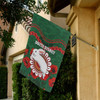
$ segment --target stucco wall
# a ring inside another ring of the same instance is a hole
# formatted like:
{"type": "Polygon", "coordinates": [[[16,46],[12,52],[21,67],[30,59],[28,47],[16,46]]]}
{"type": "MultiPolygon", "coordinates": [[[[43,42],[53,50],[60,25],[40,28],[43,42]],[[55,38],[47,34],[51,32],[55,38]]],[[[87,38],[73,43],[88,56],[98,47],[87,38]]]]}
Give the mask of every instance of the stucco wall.
{"type": "MultiPolygon", "coordinates": [[[[66,16],[66,17],[62,17],[62,14],[61,16],[57,16],[57,17],[50,16],[50,18],[51,22],[52,22],[61,27],[65,29],[66,29],[67,25],[66,24],[66,20],[67,15],[66,16]]],[[[70,10],[70,5],[64,8],[58,12],[57,13],[65,14],[68,14],[70,10]]]]}
{"type": "Polygon", "coordinates": [[[95,14],[95,33],[96,35],[95,40],[96,40],[96,44],[98,47],[98,51],[96,53],[96,67],[97,65],[96,72],[97,86],[97,92],[98,100],[100,100],[100,6],[96,9],[95,14]]]}
{"type": "Polygon", "coordinates": [[[8,48],[7,53],[7,59],[6,59],[8,63],[7,62],[8,72],[8,97],[12,97],[12,65],[14,61],[14,59],[13,58],[23,53],[26,47],[26,46],[28,39],[29,34],[27,33],[21,24],[20,24],[17,26],[17,33],[15,29],[16,27],[16,25],[13,30],[13,35],[12,36],[15,40],[14,46],[10,48],[8,48]]]}
{"type": "Polygon", "coordinates": [[[51,21],[57,25],[65,29],[66,29],[66,18],[56,17],[56,18],[52,16],[51,17],[51,21]]]}
{"type": "MultiPolygon", "coordinates": [[[[77,37],[78,35],[78,17],[76,18],[75,19],[72,25],[71,26],[70,30],[71,34],[74,34],[72,35],[71,35],[71,39],[75,33],[77,37]]],[[[71,43],[71,51],[74,55],[75,57],[77,53],[77,49],[76,49],[78,45],[76,42],[76,44],[76,45],[72,47],[72,40],[71,43]]],[[[78,40],[75,41],[77,42],[78,40]]]]}
{"type": "Polygon", "coordinates": [[[42,10],[39,14],[39,15],[48,20],[50,20],[50,14],[45,14],[42,10]]]}
{"type": "MultiPolygon", "coordinates": [[[[77,96],[78,100],[100,100],[98,99],[97,98],[97,85],[96,70],[97,66],[96,65],[96,53],[97,51],[93,48],[85,43],[77,39],[77,43],[76,47],[72,48],[73,53],[77,52],[76,53],[77,57],[77,96]]],[[[67,22],[71,28],[71,32],[73,33],[78,32],[76,33],[78,37],[84,40],[93,45],[97,44],[95,42],[95,9],[87,8],[81,8],[73,7],[71,13],[70,15],[69,13],[69,16],[67,20],[67,22]]]]}
{"type": "MultiPolygon", "coordinates": [[[[78,56],[79,57],[78,60],[78,66],[77,66],[79,69],[79,88],[80,96],[80,100],[95,100],[97,99],[96,86],[96,68],[95,64],[96,50],[92,48],[88,45],[80,41],[79,42],[79,47],[76,49],[79,49],[78,56]]],[[[79,11],[78,30],[79,35],[78,36],[88,42],[94,45],[95,45],[95,25],[94,27],[95,23],[95,11],[91,9],[85,8],[81,9],[79,11]]]]}
{"type": "Polygon", "coordinates": [[[12,38],[16,39],[15,40],[13,47],[9,48],[7,51],[7,55],[10,56],[14,55],[15,54],[20,51],[21,51],[26,48],[26,46],[28,39],[29,34],[28,34],[21,24],[20,23],[17,27],[17,32],[15,29],[16,27],[14,27],[13,32],[12,38]]]}

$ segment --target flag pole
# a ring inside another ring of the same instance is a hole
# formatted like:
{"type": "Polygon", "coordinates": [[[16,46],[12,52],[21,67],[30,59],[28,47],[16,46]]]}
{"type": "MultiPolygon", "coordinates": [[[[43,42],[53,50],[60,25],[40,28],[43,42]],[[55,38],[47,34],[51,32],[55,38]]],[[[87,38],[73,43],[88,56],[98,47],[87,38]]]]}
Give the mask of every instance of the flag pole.
{"type": "Polygon", "coordinates": [[[31,14],[34,14],[34,12],[28,9],[30,8],[26,5],[23,5],[25,10],[29,11],[31,14]]]}
{"type": "MultiPolygon", "coordinates": [[[[81,41],[90,46],[96,50],[98,50],[98,47],[96,47],[92,44],[91,44],[88,42],[84,40],[79,37],[75,36],[76,38],[77,39],[81,41]]],[[[70,34],[73,36],[74,36],[72,33],[70,34]]]]}
{"type": "MultiPolygon", "coordinates": [[[[25,10],[29,11],[30,13],[34,14],[34,12],[28,9],[30,8],[26,5],[23,5],[25,10]]],[[[9,3],[11,3],[15,0],[5,0],[9,3]]],[[[20,4],[22,4],[21,2],[20,4]]]]}
{"type": "MultiPolygon", "coordinates": [[[[98,47],[96,47],[93,45],[82,39],[76,36],[75,35],[76,39],[77,39],[81,41],[90,46],[96,50],[98,50],[98,47]]],[[[30,8],[26,5],[24,5],[24,9],[25,9],[31,13],[34,14],[34,12],[28,9],[30,8]]],[[[72,34],[71,34],[72,36],[74,35],[72,34]]]]}

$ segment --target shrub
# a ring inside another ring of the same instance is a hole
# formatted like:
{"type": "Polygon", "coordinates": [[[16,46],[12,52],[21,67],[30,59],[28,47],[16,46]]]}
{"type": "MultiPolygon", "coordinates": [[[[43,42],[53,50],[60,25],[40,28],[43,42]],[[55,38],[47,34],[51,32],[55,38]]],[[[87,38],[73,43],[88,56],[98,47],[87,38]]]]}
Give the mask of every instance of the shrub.
{"type": "Polygon", "coordinates": [[[8,74],[7,67],[0,66],[0,99],[7,98],[7,76],[8,74]]]}
{"type": "Polygon", "coordinates": [[[13,100],[21,100],[22,96],[22,77],[23,77],[19,72],[19,68],[20,70],[21,63],[16,63],[14,64],[13,64],[12,68],[13,74],[12,78],[13,82],[13,100]]]}
{"type": "Polygon", "coordinates": [[[39,96],[38,98],[38,87],[34,85],[31,81],[25,78],[23,78],[22,81],[22,100],[38,100],[39,96]]]}

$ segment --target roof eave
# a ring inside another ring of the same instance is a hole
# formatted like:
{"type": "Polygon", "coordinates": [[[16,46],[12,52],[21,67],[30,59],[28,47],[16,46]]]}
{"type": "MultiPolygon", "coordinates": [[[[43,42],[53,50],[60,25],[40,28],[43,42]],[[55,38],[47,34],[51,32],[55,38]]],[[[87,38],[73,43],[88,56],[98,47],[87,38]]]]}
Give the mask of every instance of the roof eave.
{"type": "MultiPolygon", "coordinates": [[[[54,16],[58,16],[57,12],[64,8],[70,4],[70,0],[48,0],[48,7],[51,15],[54,16]]],[[[66,16],[66,14],[62,14],[62,16],[66,16]]]]}

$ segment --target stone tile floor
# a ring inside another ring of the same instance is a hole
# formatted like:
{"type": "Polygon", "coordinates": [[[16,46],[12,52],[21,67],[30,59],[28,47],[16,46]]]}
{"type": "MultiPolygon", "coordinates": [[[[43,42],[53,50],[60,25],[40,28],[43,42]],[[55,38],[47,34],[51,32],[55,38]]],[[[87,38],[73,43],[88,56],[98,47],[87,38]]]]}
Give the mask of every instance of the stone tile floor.
{"type": "Polygon", "coordinates": [[[1,100],[14,100],[11,98],[7,98],[5,99],[0,99],[1,100]]]}

